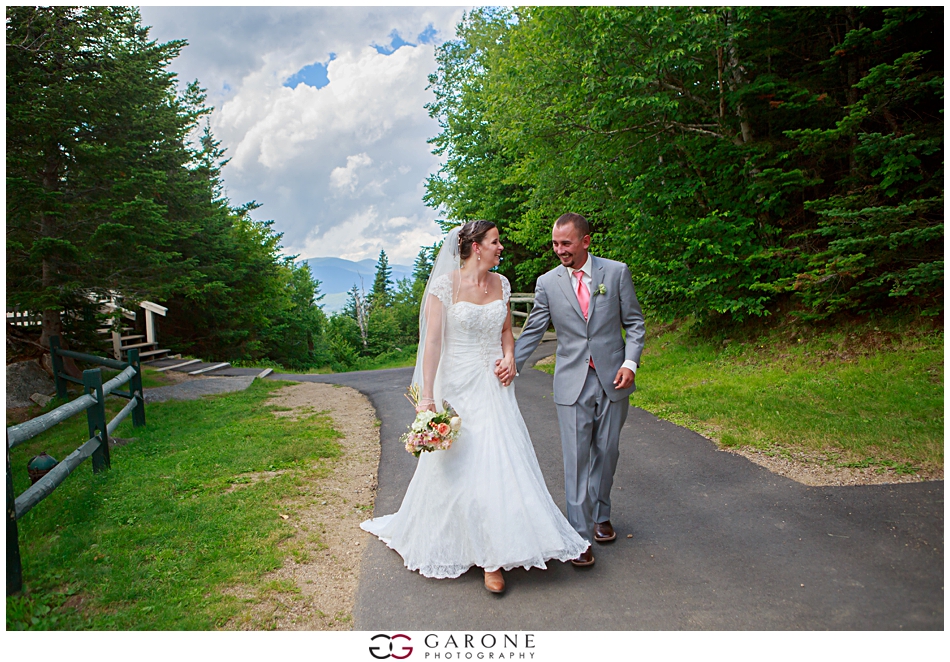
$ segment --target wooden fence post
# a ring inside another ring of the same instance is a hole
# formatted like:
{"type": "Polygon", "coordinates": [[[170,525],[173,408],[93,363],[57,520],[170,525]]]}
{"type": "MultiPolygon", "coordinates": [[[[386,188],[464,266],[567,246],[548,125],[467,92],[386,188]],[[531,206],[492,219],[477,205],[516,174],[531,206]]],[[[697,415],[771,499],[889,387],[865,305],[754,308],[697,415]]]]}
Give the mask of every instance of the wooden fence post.
{"type": "Polygon", "coordinates": [[[10,462],[9,437],[7,433],[6,438],[6,507],[7,513],[6,536],[6,592],[7,596],[22,591],[22,570],[18,538],[18,530],[16,518],[15,499],[10,462]]]}
{"type": "Polygon", "coordinates": [[[63,360],[58,352],[61,347],[59,336],[51,336],[49,340],[51,352],[51,358],[52,366],[56,388],[57,397],[64,400],[68,400],[67,385],[66,380],[61,377],[60,373],[64,371],[63,360]]]}
{"type": "Polygon", "coordinates": [[[109,438],[107,428],[101,370],[97,368],[83,371],[83,382],[86,393],[94,395],[97,399],[97,403],[86,409],[89,434],[89,439],[99,434],[100,442],[99,448],[92,455],[93,470],[96,474],[110,467],[109,438]]]}
{"type": "Polygon", "coordinates": [[[138,427],[146,425],[145,414],[145,405],[144,392],[142,384],[141,362],[138,349],[130,349],[128,352],[128,361],[131,366],[134,367],[136,372],[130,381],[130,396],[138,398],[138,404],[132,412],[133,427],[138,427]]]}

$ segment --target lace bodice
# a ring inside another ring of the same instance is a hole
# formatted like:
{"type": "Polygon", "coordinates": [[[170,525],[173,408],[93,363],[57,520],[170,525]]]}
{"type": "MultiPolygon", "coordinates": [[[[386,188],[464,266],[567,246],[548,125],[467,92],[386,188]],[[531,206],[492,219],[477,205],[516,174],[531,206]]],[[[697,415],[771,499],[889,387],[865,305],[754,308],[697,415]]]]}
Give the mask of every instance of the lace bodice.
{"type": "Polygon", "coordinates": [[[501,332],[507,317],[507,304],[511,294],[509,281],[501,275],[502,298],[483,304],[477,304],[464,301],[454,302],[454,293],[450,275],[444,275],[436,280],[430,289],[430,294],[437,296],[446,308],[446,324],[444,340],[446,344],[443,355],[452,365],[461,366],[476,356],[480,365],[489,365],[494,369],[494,360],[503,355],[501,344],[501,332]]]}
{"type": "MultiPolygon", "coordinates": [[[[430,286],[429,293],[439,298],[444,306],[449,307],[453,306],[455,293],[453,287],[453,283],[451,274],[444,274],[435,280],[430,286]]],[[[509,281],[503,275],[497,274],[501,280],[503,299],[497,300],[507,304],[510,297],[511,290],[509,281]]],[[[493,302],[489,302],[489,304],[482,304],[486,306],[493,302]]],[[[471,304],[476,306],[481,304],[471,304]]]]}

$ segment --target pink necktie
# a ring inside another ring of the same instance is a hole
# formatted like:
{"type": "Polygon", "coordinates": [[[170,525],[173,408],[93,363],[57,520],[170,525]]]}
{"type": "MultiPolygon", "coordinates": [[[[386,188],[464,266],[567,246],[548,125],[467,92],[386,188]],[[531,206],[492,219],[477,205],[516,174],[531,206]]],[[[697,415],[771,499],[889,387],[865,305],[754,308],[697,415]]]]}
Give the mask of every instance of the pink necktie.
{"type": "MultiPolygon", "coordinates": [[[[583,272],[580,270],[574,270],[573,275],[577,277],[578,284],[576,292],[581,311],[586,320],[588,317],[590,297],[588,288],[583,281],[583,272]]],[[[593,368],[594,364],[592,357],[589,360],[590,367],[593,368]]]]}
{"type": "Polygon", "coordinates": [[[573,274],[577,279],[578,283],[576,292],[578,300],[583,315],[586,320],[588,316],[590,297],[589,291],[583,280],[583,272],[580,270],[575,270],[573,274]]]}

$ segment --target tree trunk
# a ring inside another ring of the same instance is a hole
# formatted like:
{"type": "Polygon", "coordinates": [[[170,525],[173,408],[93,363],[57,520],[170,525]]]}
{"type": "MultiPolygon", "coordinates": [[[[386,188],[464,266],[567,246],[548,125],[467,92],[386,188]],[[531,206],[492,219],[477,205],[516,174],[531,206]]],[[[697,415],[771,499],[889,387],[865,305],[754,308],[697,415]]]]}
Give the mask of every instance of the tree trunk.
{"type": "Polygon", "coordinates": [[[719,94],[719,121],[721,126],[725,118],[725,102],[723,82],[723,49],[720,45],[717,49],[718,76],[719,94]]]}
{"type": "MultiPolygon", "coordinates": [[[[848,106],[852,106],[857,103],[860,97],[859,90],[855,87],[859,80],[859,65],[858,56],[854,56],[847,59],[847,88],[846,93],[848,106]]],[[[849,175],[855,176],[857,167],[855,153],[858,145],[857,136],[853,134],[850,138],[849,152],[848,156],[849,160],[849,175]]],[[[845,9],[846,17],[846,33],[851,30],[861,27],[857,20],[857,14],[854,7],[848,7],[845,9]]]]}
{"type": "MultiPolygon", "coordinates": [[[[731,35],[727,37],[728,45],[729,83],[730,91],[735,92],[747,84],[742,67],[739,61],[738,52],[735,41],[731,35]]],[[[736,102],[736,115],[740,123],[742,143],[748,143],[752,141],[753,137],[751,126],[746,117],[745,109],[740,100],[736,102]]],[[[726,10],[725,15],[727,27],[734,22],[734,13],[726,10]]]]}
{"type": "MultiPolygon", "coordinates": [[[[62,349],[68,348],[68,344],[63,336],[62,313],[62,306],[55,300],[52,305],[48,304],[41,312],[42,318],[42,327],[40,339],[40,343],[48,349],[50,337],[60,336],[62,349]]],[[[44,256],[41,267],[41,283],[45,299],[49,292],[55,289],[56,283],[56,271],[55,258],[48,256],[44,256]]],[[[48,157],[46,171],[43,176],[43,187],[47,190],[55,190],[58,180],[59,167],[57,158],[48,157]]],[[[40,228],[42,237],[56,237],[57,228],[55,220],[50,214],[40,213],[40,228]]],[[[66,373],[79,379],[83,375],[73,359],[64,358],[63,365],[66,373]]],[[[58,145],[53,148],[53,154],[58,154],[58,145]]]]}

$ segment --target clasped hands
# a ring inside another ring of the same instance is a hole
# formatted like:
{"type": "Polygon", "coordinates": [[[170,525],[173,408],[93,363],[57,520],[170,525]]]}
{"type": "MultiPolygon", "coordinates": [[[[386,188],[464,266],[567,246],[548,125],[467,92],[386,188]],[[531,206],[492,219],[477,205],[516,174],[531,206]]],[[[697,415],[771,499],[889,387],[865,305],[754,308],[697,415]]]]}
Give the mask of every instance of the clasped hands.
{"type": "Polygon", "coordinates": [[[508,386],[513,380],[517,373],[516,364],[513,356],[514,355],[495,360],[495,374],[501,382],[503,386],[508,386]]]}
{"type": "MultiPolygon", "coordinates": [[[[514,357],[506,357],[501,359],[496,360],[494,372],[501,382],[503,386],[508,386],[517,374],[514,357]]],[[[618,371],[613,382],[616,390],[625,389],[633,385],[635,378],[635,373],[627,367],[621,367],[618,371]]]]}

